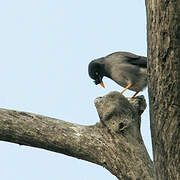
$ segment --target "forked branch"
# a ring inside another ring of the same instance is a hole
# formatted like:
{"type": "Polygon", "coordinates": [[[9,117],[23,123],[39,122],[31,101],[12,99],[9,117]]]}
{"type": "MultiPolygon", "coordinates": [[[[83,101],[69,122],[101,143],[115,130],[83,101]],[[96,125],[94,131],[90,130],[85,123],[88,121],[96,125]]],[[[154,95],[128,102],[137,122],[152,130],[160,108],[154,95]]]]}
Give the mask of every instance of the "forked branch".
{"type": "Polygon", "coordinates": [[[102,98],[98,98],[94,101],[101,121],[95,125],[89,126],[83,126],[66,122],[61,120],[56,119],[30,113],[16,111],[12,110],[0,109],[0,140],[16,143],[29,146],[41,148],[60,153],[70,156],[85,160],[101,165],[107,169],[119,179],[153,179],[154,175],[152,162],[146,150],[140,132],[140,116],[146,107],[146,103],[142,97],[138,97],[133,101],[129,101],[117,92],[112,92],[102,98]]]}

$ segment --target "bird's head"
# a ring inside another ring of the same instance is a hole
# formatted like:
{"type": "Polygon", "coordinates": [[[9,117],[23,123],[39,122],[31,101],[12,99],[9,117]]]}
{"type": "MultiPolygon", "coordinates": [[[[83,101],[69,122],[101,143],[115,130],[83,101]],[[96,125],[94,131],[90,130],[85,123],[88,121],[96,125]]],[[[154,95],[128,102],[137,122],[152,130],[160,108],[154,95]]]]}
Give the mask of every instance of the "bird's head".
{"type": "Polygon", "coordinates": [[[101,86],[105,88],[104,84],[102,80],[102,79],[104,75],[104,66],[101,62],[100,60],[101,60],[100,58],[99,60],[95,60],[90,62],[88,67],[88,71],[89,75],[94,81],[94,82],[96,85],[100,84],[101,86]]]}

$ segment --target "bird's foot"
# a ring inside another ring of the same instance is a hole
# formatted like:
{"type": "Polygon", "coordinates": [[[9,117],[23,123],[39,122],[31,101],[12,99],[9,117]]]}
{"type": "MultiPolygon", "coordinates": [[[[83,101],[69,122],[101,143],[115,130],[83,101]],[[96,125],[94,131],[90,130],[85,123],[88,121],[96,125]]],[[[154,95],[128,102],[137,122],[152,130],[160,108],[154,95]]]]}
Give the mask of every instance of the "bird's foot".
{"type": "Polygon", "coordinates": [[[130,97],[130,101],[134,101],[135,99],[135,97],[130,97]]]}

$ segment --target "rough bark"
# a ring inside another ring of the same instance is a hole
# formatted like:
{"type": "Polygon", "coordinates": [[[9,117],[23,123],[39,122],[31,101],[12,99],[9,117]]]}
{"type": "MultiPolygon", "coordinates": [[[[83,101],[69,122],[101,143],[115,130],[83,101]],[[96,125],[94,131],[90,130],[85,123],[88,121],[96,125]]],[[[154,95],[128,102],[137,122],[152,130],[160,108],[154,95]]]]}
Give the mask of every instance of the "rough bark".
{"type": "Polygon", "coordinates": [[[103,97],[95,99],[95,104],[100,118],[100,122],[92,126],[83,126],[66,122],[64,121],[29,113],[10,110],[0,109],[0,140],[7,141],[24,145],[41,148],[65,154],[74,157],[89,161],[101,165],[107,169],[119,179],[153,179],[154,175],[152,162],[149,157],[140,134],[140,117],[146,106],[145,100],[141,97],[137,98],[133,101],[129,101],[117,92],[113,92],[103,97]]]}
{"type": "Polygon", "coordinates": [[[147,15],[148,27],[148,63],[149,85],[150,108],[151,122],[151,130],[153,146],[154,160],[155,167],[156,171],[156,178],[161,180],[168,179],[180,179],[180,0],[167,0],[163,1],[157,0],[146,0],[147,15]]]}

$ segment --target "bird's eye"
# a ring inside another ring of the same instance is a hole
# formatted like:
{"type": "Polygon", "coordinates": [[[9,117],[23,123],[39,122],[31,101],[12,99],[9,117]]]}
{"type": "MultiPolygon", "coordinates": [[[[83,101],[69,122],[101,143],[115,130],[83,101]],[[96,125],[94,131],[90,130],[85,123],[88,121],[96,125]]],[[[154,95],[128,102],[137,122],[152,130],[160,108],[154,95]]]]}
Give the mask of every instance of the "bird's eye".
{"type": "Polygon", "coordinates": [[[99,73],[97,72],[94,73],[97,75],[99,75],[99,73]]]}

